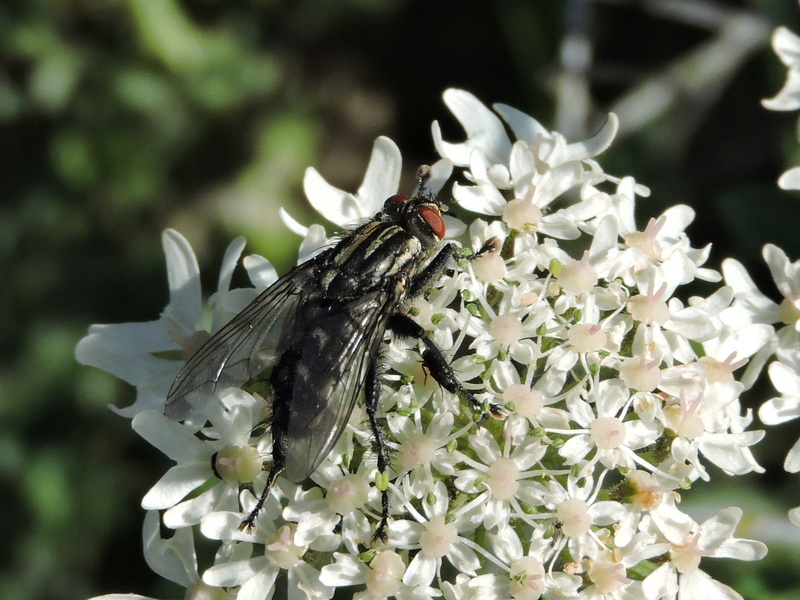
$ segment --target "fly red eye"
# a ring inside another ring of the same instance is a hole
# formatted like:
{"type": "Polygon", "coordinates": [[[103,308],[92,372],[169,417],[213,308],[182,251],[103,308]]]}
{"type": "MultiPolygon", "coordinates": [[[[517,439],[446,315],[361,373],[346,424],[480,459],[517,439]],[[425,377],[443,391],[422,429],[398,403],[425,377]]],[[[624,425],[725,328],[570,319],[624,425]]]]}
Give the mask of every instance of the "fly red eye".
{"type": "Polygon", "coordinates": [[[397,194],[390,197],[386,200],[386,203],[401,204],[410,201],[410,196],[403,194],[397,194]]]}
{"type": "Polygon", "coordinates": [[[444,238],[446,231],[446,227],[441,214],[438,210],[429,206],[423,206],[419,208],[419,214],[425,221],[431,229],[434,234],[440,239],[444,238]]]}

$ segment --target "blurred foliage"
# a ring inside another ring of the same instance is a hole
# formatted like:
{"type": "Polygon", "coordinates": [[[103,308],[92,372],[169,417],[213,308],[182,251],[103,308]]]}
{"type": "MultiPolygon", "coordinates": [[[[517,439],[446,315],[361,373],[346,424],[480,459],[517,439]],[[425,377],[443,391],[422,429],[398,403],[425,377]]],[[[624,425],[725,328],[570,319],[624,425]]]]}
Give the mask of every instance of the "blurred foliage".
{"type": "MultiPolygon", "coordinates": [[[[276,210],[282,205],[303,223],[317,222],[301,196],[303,169],[312,164],[335,186],[356,190],[375,136],[390,135],[406,156],[404,187],[411,188],[416,164],[435,160],[429,122],[438,118],[451,139],[462,134],[439,99],[446,86],[464,87],[488,103],[503,102],[529,112],[554,129],[558,119],[589,135],[620,99],[656,80],[673,94],[661,113],[622,136],[601,161],[607,172],[633,175],[654,190],[641,207],[642,222],[678,201],[695,206],[699,218],[690,231],[696,246],[714,242],[713,265],[733,254],[749,267],[764,290],[774,294],[758,253],[765,242],[776,242],[793,258],[800,257],[798,195],[779,191],[774,182],[787,165],[800,164],[793,115],[769,114],[758,103],[781,87],[785,71],[767,45],[770,29],[781,23],[798,30],[798,4],[781,0],[694,2],[463,0],[459,3],[366,0],[5,0],[0,6],[0,271],[7,279],[0,297],[0,464],[5,509],[0,515],[5,542],[0,550],[0,597],[19,600],[83,598],[119,590],[172,598],[180,592],[151,575],[141,556],[141,497],[168,465],[166,459],[140,441],[105,404],[129,405],[134,392],[110,376],[75,364],[72,349],[91,323],[151,320],[166,304],[167,290],[159,233],[166,227],[178,228],[193,243],[210,290],[225,246],[235,235],[246,234],[250,251],[266,255],[284,272],[294,261],[297,241],[280,223],[276,210]],[[754,24],[752,49],[735,58],[692,52],[714,41],[721,15],[754,24]],[[570,79],[565,76],[564,39],[588,40],[590,64],[570,79]],[[567,101],[581,97],[584,92],[589,105],[580,122],[563,118],[567,101]],[[680,4],[712,12],[708,21],[668,13],[680,4]],[[702,85],[679,85],[699,71],[702,85]]],[[[798,498],[780,472],[782,458],[796,434],[784,426],[758,455],[771,472],[732,490],[738,504],[752,504],[758,524],[739,534],[774,543],[769,559],[718,576],[756,598],[796,597],[797,532],[772,527],[798,498]]],[[[773,393],[768,386],[752,396],[753,407],[773,393]]],[[[627,109],[619,114],[623,124],[634,122],[627,109]]]]}

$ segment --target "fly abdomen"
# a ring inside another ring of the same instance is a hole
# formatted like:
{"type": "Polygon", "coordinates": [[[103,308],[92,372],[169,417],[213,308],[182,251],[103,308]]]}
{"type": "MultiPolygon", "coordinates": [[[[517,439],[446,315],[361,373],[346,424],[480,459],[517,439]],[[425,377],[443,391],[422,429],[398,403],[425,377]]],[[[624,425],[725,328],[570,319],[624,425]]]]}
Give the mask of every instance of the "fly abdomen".
{"type": "Polygon", "coordinates": [[[389,296],[382,290],[352,301],[321,299],[303,305],[298,318],[302,325],[297,330],[290,350],[284,353],[271,376],[274,392],[274,430],[277,425],[285,442],[277,459],[289,479],[297,483],[307,478],[325,458],[342,434],[367,374],[369,364],[377,352],[385,330],[385,309],[389,296]]]}

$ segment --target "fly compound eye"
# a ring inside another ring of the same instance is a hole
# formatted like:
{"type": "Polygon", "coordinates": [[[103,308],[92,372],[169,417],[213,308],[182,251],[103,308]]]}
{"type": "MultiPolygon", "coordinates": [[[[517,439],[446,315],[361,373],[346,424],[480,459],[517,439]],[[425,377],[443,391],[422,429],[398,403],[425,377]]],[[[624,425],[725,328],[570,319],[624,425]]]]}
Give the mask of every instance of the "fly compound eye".
{"type": "Polygon", "coordinates": [[[430,206],[421,206],[417,212],[428,225],[433,233],[440,239],[444,238],[446,231],[445,223],[439,210],[430,206]]]}

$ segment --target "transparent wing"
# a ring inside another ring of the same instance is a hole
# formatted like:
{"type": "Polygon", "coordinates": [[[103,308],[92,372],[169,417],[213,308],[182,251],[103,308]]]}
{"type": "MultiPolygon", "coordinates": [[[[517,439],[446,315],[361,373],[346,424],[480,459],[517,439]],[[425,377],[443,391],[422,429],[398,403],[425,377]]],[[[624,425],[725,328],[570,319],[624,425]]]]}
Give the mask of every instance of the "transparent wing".
{"type": "Polygon", "coordinates": [[[333,310],[322,311],[308,320],[306,335],[295,369],[286,435],[285,473],[291,481],[300,482],[309,476],[329,453],[343,432],[368,375],[371,361],[378,359],[387,321],[396,308],[396,300],[393,294],[380,290],[350,302],[342,303],[333,310]]]}
{"type": "Polygon", "coordinates": [[[287,335],[295,325],[298,308],[309,298],[315,295],[312,260],[295,268],[255,298],[248,306],[208,340],[192,357],[181,370],[172,385],[167,396],[165,411],[167,417],[174,420],[183,420],[200,411],[215,398],[217,392],[229,387],[239,387],[272,365],[280,354],[287,335]]]}

